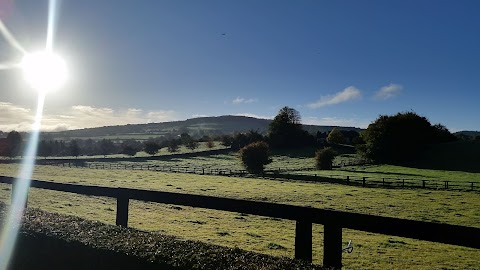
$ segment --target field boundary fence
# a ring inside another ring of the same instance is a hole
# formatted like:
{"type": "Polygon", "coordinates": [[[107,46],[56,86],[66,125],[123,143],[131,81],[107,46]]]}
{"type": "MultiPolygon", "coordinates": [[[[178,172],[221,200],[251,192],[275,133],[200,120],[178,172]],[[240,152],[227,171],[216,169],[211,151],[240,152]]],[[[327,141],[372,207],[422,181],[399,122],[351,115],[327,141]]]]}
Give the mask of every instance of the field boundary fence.
{"type": "MultiPolygon", "coordinates": [[[[186,206],[240,213],[249,214],[295,221],[295,258],[312,262],[313,242],[312,224],[320,224],[324,225],[323,252],[323,267],[342,268],[342,229],[349,229],[386,235],[395,236],[480,249],[480,228],[395,218],[332,210],[282,204],[198,195],[126,188],[119,188],[60,183],[37,180],[31,180],[30,187],[93,196],[116,198],[116,225],[128,227],[129,200],[134,200],[186,206]]],[[[0,183],[12,184],[12,198],[19,180],[11,177],[0,176],[0,183]]]]}
{"type": "MultiPolygon", "coordinates": [[[[103,162],[99,163],[93,163],[72,161],[74,162],[69,162],[55,163],[50,165],[63,167],[80,168],[118,170],[142,170],[173,173],[187,173],[203,175],[212,175],[242,177],[246,178],[261,177],[275,180],[276,179],[296,180],[334,183],[348,185],[367,187],[392,188],[445,190],[458,191],[480,191],[480,183],[473,181],[463,181],[436,179],[425,179],[401,177],[383,177],[353,176],[316,174],[294,173],[288,173],[294,170],[287,168],[282,168],[267,170],[261,175],[254,175],[250,174],[245,170],[217,168],[196,166],[137,164],[107,163],[103,162]]],[[[312,167],[296,168],[295,171],[313,171],[312,167]]]]}

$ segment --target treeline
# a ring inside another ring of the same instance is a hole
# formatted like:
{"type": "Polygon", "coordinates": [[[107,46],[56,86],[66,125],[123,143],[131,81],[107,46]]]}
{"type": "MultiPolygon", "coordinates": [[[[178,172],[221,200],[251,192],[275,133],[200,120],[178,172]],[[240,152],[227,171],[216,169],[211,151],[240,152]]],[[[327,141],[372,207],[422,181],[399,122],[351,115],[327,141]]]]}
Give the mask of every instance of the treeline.
{"type": "Polygon", "coordinates": [[[377,163],[399,164],[413,160],[429,145],[454,141],[458,139],[446,127],[440,124],[431,124],[428,119],[413,112],[398,113],[394,115],[382,115],[369,125],[367,129],[360,134],[355,131],[343,131],[335,128],[327,134],[318,133],[314,136],[302,129],[300,114],[294,109],[284,106],[270,124],[267,136],[263,137],[257,133],[238,134],[232,138],[225,137],[221,142],[230,144],[233,148],[240,149],[241,160],[246,169],[252,173],[262,173],[265,165],[271,162],[269,155],[270,148],[293,148],[309,146],[314,146],[318,149],[315,156],[317,169],[331,169],[333,160],[337,153],[327,144],[335,145],[348,143],[355,145],[358,153],[365,158],[377,163]]]}
{"type": "Polygon", "coordinates": [[[58,156],[74,156],[76,157],[82,155],[90,156],[97,155],[103,155],[122,154],[130,156],[134,156],[139,152],[143,151],[151,155],[155,155],[163,148],[167,148],[167,151],[172,152],[178,152],[180,147],[184,146],[192,151],[199,147],[200,142],[206,142],[206,147],[211,148],[216,147],[213,139],[206,137],[196,140],[186,133],[182,133],[178,138],[172,138],[168,139],[159,137],[160,138],[153,138],[143,142],[131,139],[125,140],[120,143],[115,142],[109,139],[104,139],[97,141],[90,139],[75,139],[70,141],[52,140],[43,140],[39,143],[37,155],[41,157],[58,156]]]}
{"type": "Polygon", "coordinates": [[[0,156],[9,157],[15,157],[22,154],[23,148],[23,142],[22,137],[20,133],[16,131],[12,131],[7,134],[6,138],[0,138],[0,156]]]}

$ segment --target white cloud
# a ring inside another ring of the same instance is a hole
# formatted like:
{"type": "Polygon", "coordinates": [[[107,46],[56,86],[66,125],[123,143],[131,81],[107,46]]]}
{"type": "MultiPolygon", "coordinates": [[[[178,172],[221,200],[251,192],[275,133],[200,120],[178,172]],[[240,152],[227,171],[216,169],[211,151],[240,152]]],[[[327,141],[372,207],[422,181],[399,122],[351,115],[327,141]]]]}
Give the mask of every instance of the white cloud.
{"type": "Polygon", "coordinates": [[[243,116],[256,118],[261,119],[272,119],[275,117],[271,116],[263,116],[255,114],[249,113],[237,113],[239,114],[234,114],[234,116],[243,116]]]}
{"type": "Polygon", "coordinates": [[[208,117],[208,115],[200,114],[199,114],[196,114],[192,115],[192,119],[193,118],[208,117]]]}
{"type": "Polygon", "coordinates": [[[14,130],[21,131],[31,129],[32,124],[34,119],[34,116],[30,109],[17,106],[11,103],[0,102],[0,130],[5,131],[9,131],[14,130]]]}
{"type": "Polygon", "coordinates": [[[349,86],[342,91],[337,93],[333,95],[322,96],[319,100],[313,103],[306,105],[310,108],[314,109],[326,106],[333,105],[361,98],[361,93],[359,89],[353,86],[349,86]]]}
{"type": "Polygon", "coordinates": [[[346,119],[334,117],[324,117],[320,118],[316,117],[308,117],[303,119],[303,124],[311,125],[330,126],[340,126],[357,127],[364,128],[368,127],[369,122],[356,119],[346,119]]]}
{"type": "Polygon", "coordinates": [[[254,98],[247,99],[239,97],[235,98],[232,102],[232,104],[247,104],[254,103],[258,102],[258,99],[252,99],[254,98]]]}
{"type": "Polygon", "coordinates": [[[376,93],[375,96],[376,99],[383,99],[383,100],[387,99],[392,98],[400,94],[403,89],[404,88],[400,85],[396,84],[389,84],[389,85],[381,87],[376,93]]]}
{"type": "MultiPolygon", "coordinates": [[[[63,114],[45,113],[42,120],[42,131],[56,131],[104,126],[132,124],[138,124],[156,122],[160,122],[176,120],[176,115],[174,111],[168,110],[151,111],[145,112],[139,109],[116,110],[109,108],[97,108],[92,106],[78,105],[70,108],[61,113],[63,114]]],[[[15,105],[11,103],[4,103],[0,102],[0,130],[5,131],[17,130],[20,131],[27,131],[31,130],[34,114],[32,110],[15,105]]]]}

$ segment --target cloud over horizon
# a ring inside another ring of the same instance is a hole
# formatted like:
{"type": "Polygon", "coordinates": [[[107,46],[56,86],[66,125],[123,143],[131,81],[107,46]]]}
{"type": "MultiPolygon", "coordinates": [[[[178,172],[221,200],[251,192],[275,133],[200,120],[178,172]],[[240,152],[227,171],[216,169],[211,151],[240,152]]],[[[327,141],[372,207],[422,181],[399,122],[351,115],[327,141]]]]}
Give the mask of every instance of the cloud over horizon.
{"type": "MultiPolygon", "coordinates": [[[[176,120],[176,113],[171,110],[150,111],[146,112],[140,109],[131,108],[124,110],[116,110],[109,108],[99,108],[91,106],[77,105],[72,107],[60,114],[45,112],[42,121],[42,131],[58,131],[106,126],[133,124],[140,124],[156,122],[162,122],[176,120]]],[[[30,131],[32,127],[34,116],[32,110],[10,103],[0,102],[0,130],[7,132],[12,130],[23,131],[30,131]]]]}
{"type": "Polygon", "coordinates": [[[395,84],[389,84],[389,85],[381,87],[376,93],[375,96],[376,99],[382,99],[384,100],[392,98],[399,95],[402,92],[403,88],[401,85],[395,84]]]}
{"type": "Polygon", "coordinates": [[[339,92],[332,95],[321,96],[321,98],[317,101],[313,103],[308,104],[307,107],[314,109],[320,108],[326,106],[334,105],[342,103],[349,101],[356,100],[361,98],[361,93],[359,89],[353,86],[350,86],[339,92]]]}
{"type": "Polygon", "coordinates": [[[254,98],[247,99],[245,98],[238,97],[233,100],[232,99],[232,104],[247,104],[254,103],[258,102],[258,99],[254,98]]]}
{"type": "Polygon", "coordinates": [[[268,119],[270,120],[274,118],[274,116],[263,116],[251,113],[239,113],[235,114],[232,115],[236,116],[240,116],[251,117],[259,119],[268,119]]]}
{"type": "Polygon", "coordinates": [[[333,117],[324,117],[320,118],[316,117],[307,117],[303,119],[303,124],[311,125],[330,126],[356,127],[363,128],[367,128],[369,124],[365,121],[360,120],[356,119],[348,119],[333,117]]]}

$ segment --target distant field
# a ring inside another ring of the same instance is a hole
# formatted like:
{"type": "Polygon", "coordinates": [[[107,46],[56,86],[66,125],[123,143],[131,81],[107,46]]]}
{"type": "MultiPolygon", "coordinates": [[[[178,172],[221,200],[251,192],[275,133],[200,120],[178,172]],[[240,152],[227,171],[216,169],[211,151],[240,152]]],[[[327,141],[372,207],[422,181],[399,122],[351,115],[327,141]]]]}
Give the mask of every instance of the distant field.
{"type": "MultiPolygon", "coordinates": [[[[297,155],[290,156],[275,154],[272,157],[272,162],[266,166],[266,170],[287,170],[290,174],[313,175],[344,179],[348,176],[352,179],[360,179],[366,176],[368,180],[375,180],[379,181],[383,179],[390,180],[429,180],[444,181],[461,182],[466,185],[470,182],[480,183],[480,173],[472,172],[455,171],[428,169],[422,169],[403,166],[385,165],[368,165],[348,166],[331,170],[315,170],[315,161],[313,157],[297,155]]],[[[138,164],[165,166],[186,166],[192,168],[202,168],[236,170],[244,170],[237,153],[198,157],[184,158],[174,158],[166,160],[153,160],[141,162],[120,162],[120,164],[138,164]]],[[[344,154],[336,158],[334,162],[336,164],[358,161],[359,159],[355,154],[344,154]]]]}
{"type": "MultiPolygon", "coordinates": [[[[34,175],[35,179],[72,183],[118,187],[126,187],[226,197],[300,205],[419,220],[480,227],[480,194],[471,192],[440,191],[432,190],[399,190],[375,189],[329,184],[242,178],[185,174],[174,174],[144,171],[117,171],[37,166],[34,175]]],[[[129,224],[139,229],[176,235],[183,238],[193,239],[228,246],[235,246],[245,249],[281,256],[293,257],[294,223],[288,221],[202,209],[133,201],[130,206],[129,224]]],[[[344,229],[344,245],[350,238],[356,246],[353,253],[343,255],[345,269],[433,269],[476,269],[480,267],[480,251],[473,249],[366,233],[344,229]]],[[[29,198],[29,206],[113,224],[115,220],[115,200],[88,196],[81,196],[65,193],[32,189],[29,198]]],[[[321,263],[323,226],[314,226],[314,262],[321,263]]],[[[0,175],[16,176],[18,165],[10,165],[0,164],[0,175]]],[[[0,185],[0,199],[9,202],[10,190],[8,185],[0,185]]]]}

